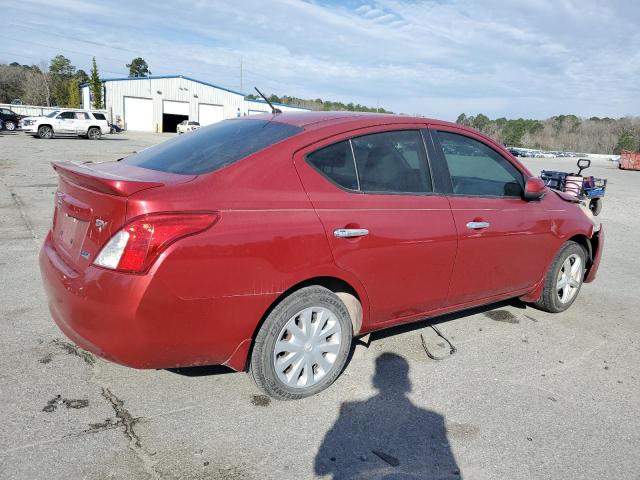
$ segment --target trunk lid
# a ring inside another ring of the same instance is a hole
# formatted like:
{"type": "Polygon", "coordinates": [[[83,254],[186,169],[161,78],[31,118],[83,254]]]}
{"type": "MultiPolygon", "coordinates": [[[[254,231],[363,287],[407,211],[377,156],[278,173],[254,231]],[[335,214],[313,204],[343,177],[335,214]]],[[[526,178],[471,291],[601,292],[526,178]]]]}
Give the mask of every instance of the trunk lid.
{"type": "Polygon", "coordinates": [[[174,184],[188,182],[196,176],[166,173],[128,165],[120,162],[90,163],[54,162],[53,167],[59,176],[59,183],[55,198],[52,238],[56,250],[68,265],[79,271],[91,265],[104,245],[125,223],[127,216],[127,204],[129,196],[144,190],[174,184]]]}

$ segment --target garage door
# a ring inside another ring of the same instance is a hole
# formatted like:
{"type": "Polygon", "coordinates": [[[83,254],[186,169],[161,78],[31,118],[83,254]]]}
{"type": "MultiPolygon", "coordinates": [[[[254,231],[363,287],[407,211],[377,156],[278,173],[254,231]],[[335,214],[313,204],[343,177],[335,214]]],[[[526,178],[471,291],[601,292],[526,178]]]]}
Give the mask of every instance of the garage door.
{"type": "Polygon", "coordinates": [[[140,131],[153,131],[153,113],[152,100],[150,99],[131,97],[124,97],[124,117],[125,127],[127,130],[140,131]]]}
{"type": "Polygon", "coordinates": [[[189,117],[189,102],[183,102],[173,101],[163,100],[163,114],[182,115],[189,117]]]}
{"type": "Polygon", "coordinates": [[[203,104],[199,104],[199,122],[201,126],[203,126],[218,122],[224,120],[224,113],[222,105],[203,104]]]}

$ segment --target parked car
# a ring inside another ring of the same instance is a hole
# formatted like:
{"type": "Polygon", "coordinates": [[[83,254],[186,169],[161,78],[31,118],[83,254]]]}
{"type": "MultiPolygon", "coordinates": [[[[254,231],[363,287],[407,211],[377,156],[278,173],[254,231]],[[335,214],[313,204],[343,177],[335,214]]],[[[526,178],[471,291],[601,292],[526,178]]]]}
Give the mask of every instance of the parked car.
{"type": "Polygon", "coordinates": [[[196,121],[192,121],[184,120],[177,125],[177,133],[180,134],[186,133],[190,131],[195,130],[200,128],[200,124],[196,121]]]}
{"type": "Polygon", "coordinates": [[[18,127],[20,121],[24,116],[16,113],[12,110],[4,107],[0,109],[0,119],[2,123],[2,129],[9,131],[15,131],[18,127]]]}
{"type": "Polygon", "coordinates": [[[61,136],[83,136],[87,138],[96,140],[101,138],[102,135],[109,133],[110,128],[104,114],[97,112],[70,110],[60,110],[43,117],[30,117],[22,122],[22,127],[24,132],[29,135],[43,139],[48,139],[61,136]]]}
{"type": "Polygon", "coordinates": [[[448,122],[411,117],[328,112],[307,112],[261,115],[227,120],[164,142],[115,162],[87,163],[56,162],[52,165],[59,176],[52,225],[40,253],[40,266],[51,313],[60,330],[81,347],[114,362],[140,369],[222,364],[239,371],[247,370],[257,385],[274,398],[297,399],[317,393],[333,383],[346,365],[353,338],[377,330],[515,297],[550,312],[563,312],[574,302],[583,283],[595,280],[605,234],[569,195],[549,189],[497,143],[471,129],[448,122]]]}
{"type": "Polygon", "coordinates": [[[523,156],[522,152],[516,149],[512,148],[508,148],[507,151],[512,154],[512,155],[516,157],[523,156]]]}

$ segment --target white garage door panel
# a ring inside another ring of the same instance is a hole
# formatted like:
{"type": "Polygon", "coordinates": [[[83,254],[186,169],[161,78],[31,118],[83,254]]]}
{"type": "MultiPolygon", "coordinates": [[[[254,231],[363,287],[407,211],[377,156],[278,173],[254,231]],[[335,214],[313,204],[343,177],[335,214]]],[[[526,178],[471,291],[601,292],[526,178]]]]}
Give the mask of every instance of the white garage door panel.
{"type": "Polygon", "coordinates": [[[219,105],[203,104],[199,104],[199,122],[201,126],[209,125],[224,120],[224,113],[223,106],[219,105]]]}
{"type": "Polygon", "coordinates": [[[258,114],[269,113],[268,111],[252,110],[249,110],[248,113],[250,115],[254,115],[258,114]]]}
{"type": "Polygon", "coordinates": [[[183,102],[173,101],[163,100],[163,113],[166,114],[182,115],[189,116],[189,102],[183,102]]]}
{"type": "Polygon", "coordinates": [[[124,97],[124,120],[126,129],[134,131],[153,131],[153,113],[152,100],[150,99],[131,97],[124,97]]]}

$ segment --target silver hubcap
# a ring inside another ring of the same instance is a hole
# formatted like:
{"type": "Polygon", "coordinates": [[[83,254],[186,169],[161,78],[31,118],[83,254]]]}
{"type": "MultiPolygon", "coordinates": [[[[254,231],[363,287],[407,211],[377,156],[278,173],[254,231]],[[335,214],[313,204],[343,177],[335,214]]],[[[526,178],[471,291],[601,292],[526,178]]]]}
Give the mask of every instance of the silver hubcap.
{"type": "Polygon", "coordinates": [[[280,381],[289,387],[302,389],[311,387],[323,379],[334,367],[341,345],[341,326],[335,315],[329,310],[323,307],[311,307],[303,310],[291,317],[282,329],[277,339],[274,350],[273,360],[276,373],[280,381]]]}
{"type": "Polygon", "coordinates": [[[51,129],[47,127],[44,127],[42,130],[42,135],[44,138],[48,138],[51,137],[51,133],[52,133],[51,129]]]}
{"type": "Polygon", "coordinates": [[[12,122],[6,122],[5,127],[8,131],[12,131],[15,130],[15,124],[12,122]]]}
{"type": "Polygon", "coordinates": [[[582,282],[584,272],[583,267],[583,263],[580,257],[576,254],[572,254],[563,263],[558,276],[556,288],[558,298],[561,303],[568,303],[575,297],[582,282]]]}

